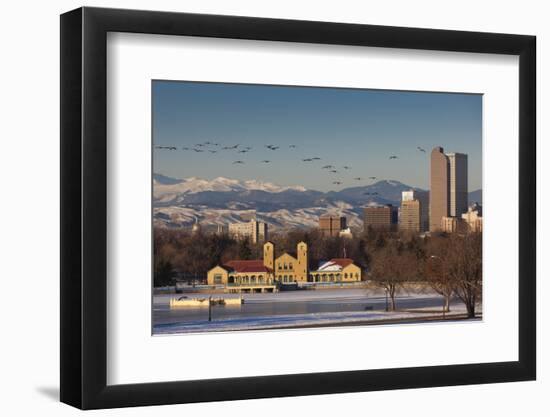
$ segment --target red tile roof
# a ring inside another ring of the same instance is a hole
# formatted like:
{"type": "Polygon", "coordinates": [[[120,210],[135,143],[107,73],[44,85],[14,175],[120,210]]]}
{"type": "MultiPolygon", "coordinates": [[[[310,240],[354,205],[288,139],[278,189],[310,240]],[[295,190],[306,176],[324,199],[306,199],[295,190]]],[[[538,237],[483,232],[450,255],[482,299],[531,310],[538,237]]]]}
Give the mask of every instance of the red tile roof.
{"type": "Polygon", "coordinates": [[[348,265],[353,264],[353,260],[348,258],[334,258],[329,261],[330,262],[334,263],[344,268],[348,266],[348,265]]]}
{"type": "Polygon", "coordinates": [[[272,271],[263,264],[263,260],[232,260],[225,263],[224,266],[227,269],[234,272],[243,273],[258,273],[260,272],[267,273],[272,271]]]}

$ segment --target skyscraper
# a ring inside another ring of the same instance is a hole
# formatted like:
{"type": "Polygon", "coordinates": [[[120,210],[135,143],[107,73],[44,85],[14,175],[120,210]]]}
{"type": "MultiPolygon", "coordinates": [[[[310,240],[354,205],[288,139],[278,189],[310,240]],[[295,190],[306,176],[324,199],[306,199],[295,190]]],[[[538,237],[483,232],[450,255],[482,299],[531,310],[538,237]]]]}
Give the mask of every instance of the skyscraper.
{"type": "Polygon", "coordinates": [[[324,215],[319,218],[319,228],[324,236],[329,236],[333,237],[339,235],[340,231],[346,229],[346,217],[333,215],[324,215]]]}
{"type": "Polygon", "coordinates": [[[445,154],[442,147],[436,147],[431,151],[430,166],[430,231],[434,231],[441,230],[441,219],[445,217],[460,217],[467,209],[468,191],[467,186],[468,182],[467,173],[467,154],[453,153],[445,154]]]}
{"type": "Polygon", "coordinates": [[[402,197],[400,218],[401,228],[407,230],[423,232],[429,230],[429,193],[421,190],[409,190],[402,192],[402,197]],[[414,224],[418,223],[418,226],[412,226],[414,224]],[[415,200],[419,204],[414,204],[415,200]]]}
{"type": "Polygon", "coordinates": [[[447,155],[449,162],[449,215],[452,217],[459,217],[468,211],[468,178],[467,174],[468,168],[467,154],[457,153],[449,153],[447,155]]]}
{"type": "Polygon", "coordinates": [[[268,241],[268,226],[266,223],[258,221],[253,219],[246,223],[233,223],[229,225],[229,234],[234,238],[239,239],[243,239],[248,238],[253,243],[262,243],[268,241]]]}
{"type": "Polygon", "coordinates": [[[397,224],[398,216],[397,207],[388,204],[386,205],[365,207],[363,210],[364,216],[364,231],[367,231],[369,227],[376,229],[384,229],[393,230],[395,225],[397,224]]]}

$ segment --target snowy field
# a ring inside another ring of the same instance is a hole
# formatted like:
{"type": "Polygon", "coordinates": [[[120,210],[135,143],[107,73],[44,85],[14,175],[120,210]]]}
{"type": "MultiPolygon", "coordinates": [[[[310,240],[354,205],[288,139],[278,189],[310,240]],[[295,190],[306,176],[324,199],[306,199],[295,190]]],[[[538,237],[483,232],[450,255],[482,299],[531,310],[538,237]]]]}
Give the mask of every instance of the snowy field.
{"type": "MultiPolygon", "coordinates": [[[[169,334],[220,331],[251,330],[344,325],[377,324],[396,321],[410,322],[442,319],[442,298],[437,293],[429,292],[420,294],[402,293],[397,297],[397,312],[386,312],[386,298],[384,292],[379,290],[351,289],[334,289],[330,290],[295,291],[259,294],[243,294],[244,304],[237,306],[212,306],[212,321],[208,322],[208,307],[169,309],[169,299],[180,295],[154,295],[153,300],[153,334],[169,334]]],[[[465,308],[459,300],[453,300],[450,313],[446,315],[446,320],[462,318],[465,313],[465,308]]],[[[187,297],[207,298],[209,294],[188,294],[187,297]]],[[[227,298],[240,297],[235,294],[222,295],[227,298]]],[[[213,294],[215,298],[221,294],[213,294]]]]}

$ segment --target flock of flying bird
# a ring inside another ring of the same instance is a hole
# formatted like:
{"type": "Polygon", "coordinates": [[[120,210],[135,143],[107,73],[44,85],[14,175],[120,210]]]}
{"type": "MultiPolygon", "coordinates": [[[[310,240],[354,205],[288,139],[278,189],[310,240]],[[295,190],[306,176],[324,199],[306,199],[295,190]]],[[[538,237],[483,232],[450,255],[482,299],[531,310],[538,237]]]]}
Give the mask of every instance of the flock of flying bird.
{"type": "MultiPolygon", "coordinates": [[[[251,146],[243,146],[240,144],[229,146],[222,146],[218,143],[207,141],[195,144],[193,147],[182,147],[181,150],[188,151],[193,151],[198,153],[207,152],[214,154],[222,150],[234,150],[241,154],[245,154],[249,152],[253,149],[251,146]]],[[[332,174],[338,174],[339,172],[334,165],[325,165],[320,169],[327,170],[332,174]]],[[[154,149],[174,151],[178,149],[176,146],[168,146],[154,145],[154,149]]],[[[322,158],[318,157],[302,158],[301,161],[306,163],[321,160],[322,158]]],[[[263,145],[270,151],[276,151],[282,147],[280,146],[268,144],[269,145],[263,145]]],[[[244,160],[235,160],[232,164],[236,165],[245,164],[244,160]]],[[[378,192],[364,192],[365,195],[373,196],[378,195],[378,192]]],[[[391,160],[395,160],[399,158],[397,155],[390,155],[388,159],[391,160]]],[[[338,180],[331,182],[335,185],[342,185],[343,181],[338,180]]],[[[426,150],[418,146],[416,147],[417,151],[424,153],[426,153],[426,150]]],[[[267,164],[272,162],[271,160],[265,159],[259,162],[267,164]]],[[[345,165],[341,167],[345,170],[351,170],[350,166],[345,165]]],[[[354,177],[354,181],[362,181],[363,177],[354,177]]],[[[374,175],[367,178],[373,181],[377,179],[374,175]]],[[[291,149],[296,148],[296,145],[292,144],[287,146],[291,149]]]]}

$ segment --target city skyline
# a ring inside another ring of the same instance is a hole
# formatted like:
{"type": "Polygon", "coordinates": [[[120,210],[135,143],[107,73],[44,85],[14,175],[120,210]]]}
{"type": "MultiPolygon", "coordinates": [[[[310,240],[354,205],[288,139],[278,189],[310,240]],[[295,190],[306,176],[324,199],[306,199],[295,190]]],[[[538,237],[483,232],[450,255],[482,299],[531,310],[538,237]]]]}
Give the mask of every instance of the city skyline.
{"type": "Polygon", "coordinates": [[[200,177],[209,180],[219,177],[270,182],[285,186],[300,185],[313,190],[326,191],[369,185],[379,180],[396,180],[411,186],[429,190],[429,153],[434,146],[443,146],[448,152],[468,153],[468,192],[482,188],[481,171],[481,95],[390,91],[355,89],[272,86],[216,83],[153,81],[153,114],[154,172],[176,178],[200,177]],[[176,150],[165,149],[174,146],[176,150]]]}

